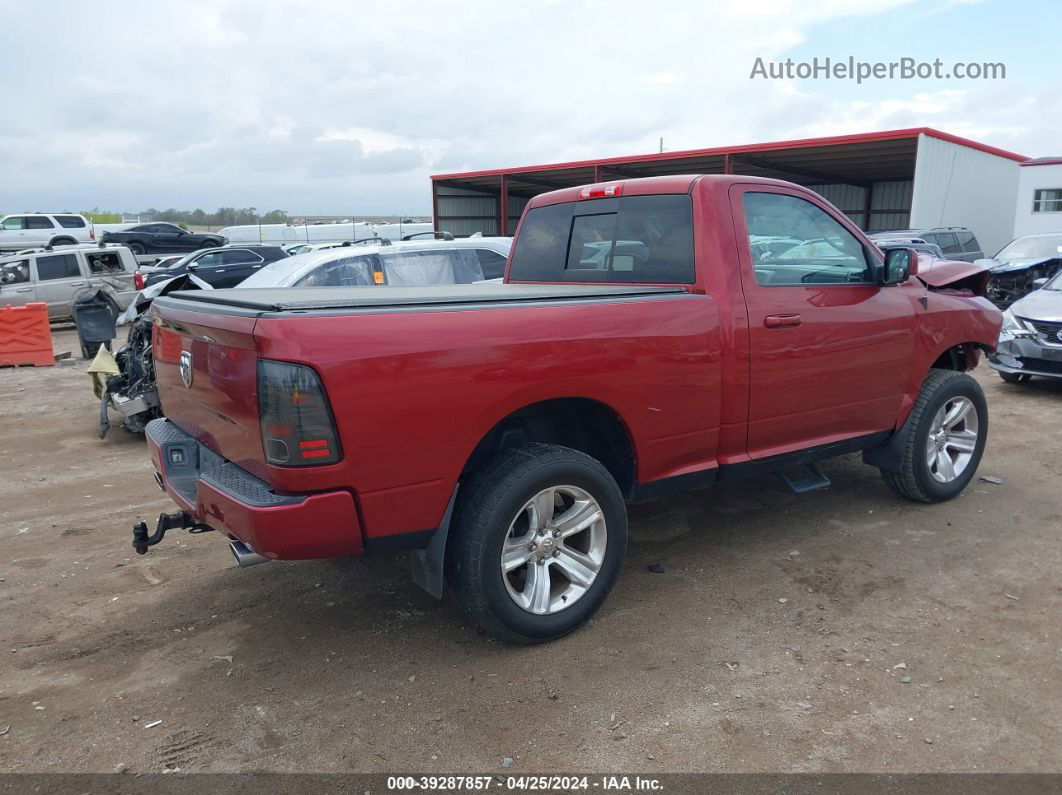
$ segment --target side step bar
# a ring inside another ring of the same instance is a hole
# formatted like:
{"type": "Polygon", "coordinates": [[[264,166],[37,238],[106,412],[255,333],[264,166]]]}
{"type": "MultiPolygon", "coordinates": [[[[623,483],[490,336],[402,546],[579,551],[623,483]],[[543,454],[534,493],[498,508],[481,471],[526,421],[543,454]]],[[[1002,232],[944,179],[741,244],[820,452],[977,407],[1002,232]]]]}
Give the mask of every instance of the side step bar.
{"type": "Polygon", "coordinates": [[[774,473],[790,492],[800,494],[828,488],[831,484],[830,480],[816,463],[812,462],[787,470],[774,473]],[[802,476],[792,479],[788,474],[798,470],[802,472],[802,476]]]}

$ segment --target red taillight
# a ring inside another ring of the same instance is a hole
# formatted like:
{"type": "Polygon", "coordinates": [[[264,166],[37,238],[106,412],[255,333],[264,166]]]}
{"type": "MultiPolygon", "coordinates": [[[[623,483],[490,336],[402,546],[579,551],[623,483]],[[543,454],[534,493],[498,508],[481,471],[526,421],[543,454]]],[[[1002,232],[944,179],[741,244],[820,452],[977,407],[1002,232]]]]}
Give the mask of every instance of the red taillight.
{"type": "Polygon", "coordinates": [[[258,398],[263,445],[267,462],[279,466],[301,466],[331,464],[341,459],[341,452],[328,400],[317,374],[308,366],[268,360],[258,360],[258,398]]]}
{"type": "Polygon", "coordinates": [[[577,198],[581,200],[600,198],[610,198],[622,196],[623,183],[608,183],[606,184],[587,186],[581,189],[577,198]]]}
{"type": "Polygon", "coordinates": [[[143,290],[145,286],[145,281],[143,276],[141,272],[138,270],[134,272],[134,285],[136,290],[143,290]]]}

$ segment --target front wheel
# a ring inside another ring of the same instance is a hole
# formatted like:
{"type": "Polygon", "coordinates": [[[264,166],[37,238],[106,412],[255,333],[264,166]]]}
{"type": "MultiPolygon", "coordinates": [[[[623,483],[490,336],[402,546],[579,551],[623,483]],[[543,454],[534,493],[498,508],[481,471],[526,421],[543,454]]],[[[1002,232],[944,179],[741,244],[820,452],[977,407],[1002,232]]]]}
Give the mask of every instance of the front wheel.
{"type": "Polygon", "coordinates": [[[944,501],[958,495],[972,479],[982,457],[987,437],[988,423],[987,404],[979,383],[966,373],[933,369],[923,383],[911,415],[911,427],[906,443],[900,471],[881,470],[884,480],[893,491],[906,498],[929,503],[944,501]]]}
{"type": "Polygon", "coordinates": [[[451,583],[468,617],[483,630],[507,642],[523,644],[546,642],[570,633],[587,621],[604,601],[619,574],[627,540],[627,516],[622,494],[614,478],[600,462],[578,451],[556,445],[530,444],[500,454],[463,484],[456,515],[450,558],[451,583]]]}

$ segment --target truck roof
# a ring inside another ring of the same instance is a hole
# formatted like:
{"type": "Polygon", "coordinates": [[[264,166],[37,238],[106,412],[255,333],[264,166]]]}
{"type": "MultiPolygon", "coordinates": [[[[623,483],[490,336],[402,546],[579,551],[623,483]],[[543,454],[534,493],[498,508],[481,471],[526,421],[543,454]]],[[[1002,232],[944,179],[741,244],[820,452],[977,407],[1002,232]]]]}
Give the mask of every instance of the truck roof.
{"type": "Polygon", "coordinates": [[[695,184],[703,181],[713,183],[713,187],[722,188],[735,183],[747,184],[751,183],[796,188],[802,187],[783,180],[734,174],[686,174],[611,180],[603,182],[564,188],[537,195],[530,200],[527,206],[529,208],[576,201],[583,189],[617,185],[622,185],[622,196],[633,196],[689,193],[695,184]]]}

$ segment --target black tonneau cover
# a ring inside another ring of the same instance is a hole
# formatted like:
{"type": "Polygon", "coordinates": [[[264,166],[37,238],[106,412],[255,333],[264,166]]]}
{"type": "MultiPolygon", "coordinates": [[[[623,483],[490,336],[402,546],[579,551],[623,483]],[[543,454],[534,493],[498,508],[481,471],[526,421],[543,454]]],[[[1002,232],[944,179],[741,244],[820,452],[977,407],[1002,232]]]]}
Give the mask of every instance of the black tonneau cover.
{"type": "Polygon", "coordinates": [[[192,309],[191,303],[264,312],[303,312],[319,310],[402,309],[494,304],[513,302],[536,302],[581,301],[596,299],[647,297],[687,292],[685,287],[660,287],[625,285],[482,284],[417,287],[393,287],[235,288],[205,291],[176,292],[156,300],[156,304],[192,309]]]}

